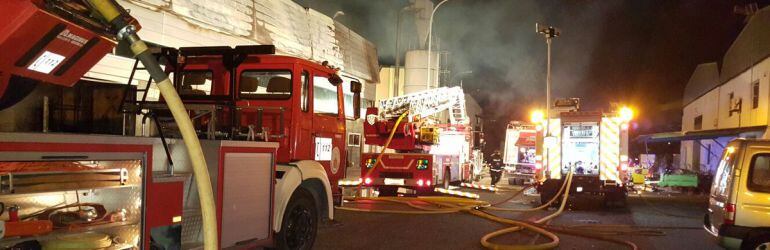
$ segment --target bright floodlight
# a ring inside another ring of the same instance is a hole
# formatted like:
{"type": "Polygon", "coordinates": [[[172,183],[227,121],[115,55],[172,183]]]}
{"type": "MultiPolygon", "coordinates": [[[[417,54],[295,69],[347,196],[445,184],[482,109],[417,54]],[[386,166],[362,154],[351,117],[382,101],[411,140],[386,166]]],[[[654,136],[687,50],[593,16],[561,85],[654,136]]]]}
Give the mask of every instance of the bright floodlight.
{"type": "Polygon", "coordinates": [[[631,108],[627,107],[622,107],[619,111],[620,118],[625,121],[629,121],[633,119],[634,113],[634,112],[631,108]]]}
{"type": "Polygon", "coordinates": [[[532,123],[537,124],[539,124],[543,122],[544,120],[544,114],[542,110],[536,110],[532,112],[530,118],[532,123]]]}

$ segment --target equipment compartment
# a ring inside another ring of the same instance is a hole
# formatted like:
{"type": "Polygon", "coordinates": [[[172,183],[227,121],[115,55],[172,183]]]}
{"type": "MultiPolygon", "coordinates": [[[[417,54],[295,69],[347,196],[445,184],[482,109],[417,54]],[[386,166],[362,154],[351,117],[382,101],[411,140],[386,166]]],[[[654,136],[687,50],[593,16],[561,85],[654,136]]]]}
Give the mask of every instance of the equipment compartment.
{"type": "Polygon", "coordinates": [[[82,244],[109,249],[139,249],[141,242],[143,199],[143,191],[142,160],[129,160],[48,161],[19,162],[0,162],[0,203],[2,207],[0,218],[5,227],[0,227],[0,249],[22,246],[21,250],[38,243],[44,249],[55,249],[67,244],[82,244]]]}

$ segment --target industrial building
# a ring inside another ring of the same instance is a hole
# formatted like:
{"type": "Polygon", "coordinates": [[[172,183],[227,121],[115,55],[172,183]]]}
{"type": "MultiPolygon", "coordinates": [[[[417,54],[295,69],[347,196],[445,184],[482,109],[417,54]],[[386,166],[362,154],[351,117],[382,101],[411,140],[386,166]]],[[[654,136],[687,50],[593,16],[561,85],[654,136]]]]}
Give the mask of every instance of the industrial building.
{"type": "Polygon", "coordinates": [[[746,25],[724,55],[721,62],[711,62],[698,65],[687,83],[683,97],[682,130],[678,132],[664,133],[642,136],[647,143],[676,141],[681,141],[681,167],[694,172],[714,174],[725,146],[731,140],[739,137],[746,138],[767,138],[768,116],[770,112],[770,53],[770,8],[765,8],[756,12],[748,21],[746,25]]]}

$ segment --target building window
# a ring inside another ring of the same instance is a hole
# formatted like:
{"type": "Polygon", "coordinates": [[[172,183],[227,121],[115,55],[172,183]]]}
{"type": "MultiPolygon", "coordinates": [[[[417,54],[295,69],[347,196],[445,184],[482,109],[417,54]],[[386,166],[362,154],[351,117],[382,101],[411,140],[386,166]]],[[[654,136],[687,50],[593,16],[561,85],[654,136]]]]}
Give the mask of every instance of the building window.
{"type": "Polygon", "coordinates": [[[361,144],[361,139],[360,141],[361,135],[357,133],[349,133],[348,136],[348,146],[355,147],[359,147],[361,144]]]}
{"type": "Polygon", "coordinates": [[[702,128],[702,115],[700,115],[694,118],[694,130],[701,130],[702,128]]]}
{"type": "Polygon", "coordinates": [[[759,100],[759,83],[760,82],[756,81],[752,83],[752,109],[756,109],[758,108],[759,100]]]}
{"type": "Polygon", "coordinates": [[[733,112],[731,111],[733,110],[734,94],[735,93],[731,92],[728,95],[728,116],[731,117],[732,117],[733,112]]]}

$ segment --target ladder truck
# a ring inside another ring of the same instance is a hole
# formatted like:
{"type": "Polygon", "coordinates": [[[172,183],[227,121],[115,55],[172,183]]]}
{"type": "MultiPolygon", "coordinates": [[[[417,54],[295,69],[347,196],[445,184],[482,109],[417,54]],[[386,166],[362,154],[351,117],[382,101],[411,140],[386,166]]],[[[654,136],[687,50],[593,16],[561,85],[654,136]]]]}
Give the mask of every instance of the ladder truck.
{"type": "Polygon", "coordinates": [[[617,204],[624,205],[627,194],[626,190],[623,186],[623,177],[628,168],[628,128],[634,112],[626,107],[619,107],[608,113],[597,111],[580,111],[576,108],[559,114],[547,120],[543,119],[537,119],[536,125],[537,132],[535,164],[536,168],[543,167],[536,174],[541,195],[541,202],[545,203],[557,194],[569,171],[573,171],[573,178],[570,193],[570,197],[575,199],[595,197],[601,198],[605,205],[617,204]]]}
{"type": "Polygon", "coordinates": [[[448,189],[450,182],[470,181],[473,177],[473,154],[473,133],[466,114],[464,93],[460,87],[443,87],[396,97],[381,101],[379,108],[367,108],[364,126],[365,143],[394,149],[396,153],[384,153],[378,162],[379,153],[366,153],[362,155],[361,177],[363,186],[377,189],[381,195],[395,195],[400,187],[414,191],[419,194],[428,194],[433,192],[434,186],[441,185],[448,189]],[[441,124],[437,117],[443,111],[448,111],[448,123],[441,124]],[[407,111],[407,116],[402,123],[396,124],[397,119],[407,111]],[[392,131],[392,140],[388,143],[392,131]]]}
{"type": "Polygon", "coordinates": [[[283,249],[312,249],[320,220],[333,219],[333,204],[341,197],[337,182],[345,173],[345,111],[343,90],[349,88],[354,94],[354,109],[358,118],[361,82],[344,82],[337,74],[339,70],[326,64],[289,56],[276,55],[272,45],[148,49],[136,35],[139,25],[126,11],[112,1],[82,0],[0,0],[0,99],[0,108],[12,108],[38,84],[53,84],[71,87],[95,64],[115,47],[119,39],[130,40],[132,49],[141,50],[133,71],[147,70],[159,87],[175,89],[184,105],[180,110],[192,119],[193,137],[201,138],[199,147],[185,147],[189,137],[179,138],[177,130],[188,125],[174,122],[166,105],[176,101],[164,95],[158,103],[145,100],[149,87],[126,86],[125,101],[121,110],[137,117],[151,117],[157,127],[157,137],[44,133],[0,133],[0,204],[10,207],[0,221],[0,248],[24,249],[41,245],[49,249],[60,249],[68,244],[103,249],[189,249],[204,246],[208,249],[237,249],[267,247],[283,249]],[[213,190],[213,216],[206,216],[200,185],[194,185],[193,165],[198,164],[187,157],[195,154],[204,156],[213,190]],[[214,227],[203,227],[211,217],[214,227]],[[161,61],[165,67],[161,70],[156,61],[161,61]],[[174,77],[163,76],[163,70],[174,77]]]}

